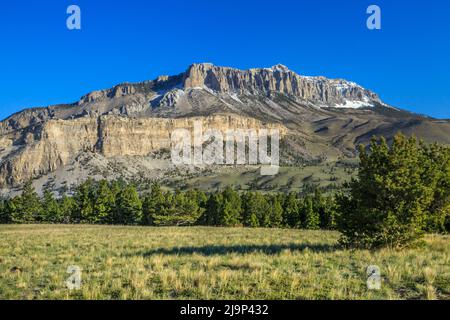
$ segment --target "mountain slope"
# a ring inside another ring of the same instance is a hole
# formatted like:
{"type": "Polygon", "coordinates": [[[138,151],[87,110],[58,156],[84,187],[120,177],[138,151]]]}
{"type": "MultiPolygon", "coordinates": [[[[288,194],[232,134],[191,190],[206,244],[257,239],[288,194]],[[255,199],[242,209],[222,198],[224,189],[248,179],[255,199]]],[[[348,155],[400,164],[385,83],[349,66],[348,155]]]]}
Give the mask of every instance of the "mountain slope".
{"type": "MultiPolygon", "coordinates": [[[[282,163],[296,164],[300,160],[332,160],[356,156],[355,146],[360,143],[367,143],[372,135],[383,135],[390,139],[399,130],[409,134],[414,134],[430,142],[436,141],[450,144],[450,121],[437,120],[403,111],[384,104],[376,94],[352,82],[321,77],[302,77],[281,64],[270,68],[242,70],[205,64],[193,64],[184,73],[174,76],[161,76],[154,80],[137,83],[124,83],[107,90],[95,91],[84,96],[77,103],[24,110],[11,116],[0,123],[0,186],[6,189],[20,185],[29,178],[41,178],[71,166],[90,155],[104,166],[104,176],[112,175],[111,161],[120,158],[134,168],[138,157],[150,157],[161,150],[170,148],[170,133],[173,128],[191,127],[194,116],[202,122],[206,128],[226,129],[276,127],[283,131],[281,158],[282,163]]],[[[135,167],[136,176],[145,168],[135,167]]],[[[172,170],[169,160],[165,165],[166,170],[172,170]]],[[[84,169],[90,171],[89,164],[84,169]]]]}

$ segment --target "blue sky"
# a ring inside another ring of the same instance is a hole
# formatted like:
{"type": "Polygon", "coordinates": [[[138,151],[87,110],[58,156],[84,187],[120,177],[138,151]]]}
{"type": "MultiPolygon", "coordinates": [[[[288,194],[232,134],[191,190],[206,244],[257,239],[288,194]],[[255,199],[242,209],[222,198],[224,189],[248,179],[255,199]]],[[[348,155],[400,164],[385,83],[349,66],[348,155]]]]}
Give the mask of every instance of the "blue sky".
{"type": "Polygon", "coordinates": [[[121,82],[153,79],[162,74],[177,74],[184,71],[192,62],[211,62],[215,64],[240,68],[265,67],[280,63],[303,75],[321,75],[352,80],[378,93],[385,102],[409,110],[441,118],[450,118],[450,1],[444,0],[415,1],[411,0],[307,0],[226,0],[176,0],[168,1],[134,0],[123,1],[113,0],[29,0],[3,2],[0,8],[0,119],[24,108],[76,101],[87,92],[110,87],[121,82]],[[380,5],[382,12],[382,30],[372,32],[366,28],[366,8],[371,4],[380,5]],[[82,14],[82,30],[72,32],[66,28],[66,8],[72,4],[80,6],[82,14]]]}

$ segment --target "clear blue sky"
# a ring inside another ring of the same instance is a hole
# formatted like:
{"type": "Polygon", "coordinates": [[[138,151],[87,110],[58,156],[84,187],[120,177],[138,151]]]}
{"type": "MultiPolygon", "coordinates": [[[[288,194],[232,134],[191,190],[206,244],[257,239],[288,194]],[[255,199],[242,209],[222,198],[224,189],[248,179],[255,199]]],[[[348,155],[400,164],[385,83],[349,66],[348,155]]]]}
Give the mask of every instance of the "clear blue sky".
{"type": "Polygon", "coordinates": [[[395,106],[441,118],[450,118],[450,0],[415,1],[411,0],[272,0],[174,0],[170,1],[134,0],[122,1],[108,0],[18,0],[2,2],[0,9],[0,119],[26,107],[41,106],[74,101],[87,92],[110,87],[121,82],[153,79],[160,74],[177,74],[183,71],[193,62],[211,62],[215,64],[240,68],[265,67],[281,63],[302,75],[321,75],[352,80],[380,94],[383,100],[395,106]],[[371,31],[366,28],[366,8],[371,4],[378,4],[382,10],[382,31],[371,31]],[[66,9],[71,4],[78,4],[82,11],[82,31],[69,31],[66,27],[66,9]]]}

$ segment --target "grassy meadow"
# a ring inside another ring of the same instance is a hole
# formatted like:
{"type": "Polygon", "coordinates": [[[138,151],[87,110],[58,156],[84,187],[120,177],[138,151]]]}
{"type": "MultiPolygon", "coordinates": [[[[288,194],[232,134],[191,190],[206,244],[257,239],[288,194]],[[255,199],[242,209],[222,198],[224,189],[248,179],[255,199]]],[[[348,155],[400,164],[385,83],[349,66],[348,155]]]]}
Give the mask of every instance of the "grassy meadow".
{"type": "Polygon", "coordinates": [[[217,228],[202,227],[176,228],[127,227],[73,225],[1,225],[0,230],[0,299],[450,299],[450,236],[429,235],[422,244],[414,248],[399,250],[384,249],[376,251],[342,249],[337,244],[338,232],[269,229],[217,228]],[[69,276],[67,269],[71,264],[82,268],[82,284],[79,290],[68,290],[64,282],[69,276]],[[369,265],[376,265],[380,268],[382,281],[380,290],[368,290],[366,270],[369,265]]]}

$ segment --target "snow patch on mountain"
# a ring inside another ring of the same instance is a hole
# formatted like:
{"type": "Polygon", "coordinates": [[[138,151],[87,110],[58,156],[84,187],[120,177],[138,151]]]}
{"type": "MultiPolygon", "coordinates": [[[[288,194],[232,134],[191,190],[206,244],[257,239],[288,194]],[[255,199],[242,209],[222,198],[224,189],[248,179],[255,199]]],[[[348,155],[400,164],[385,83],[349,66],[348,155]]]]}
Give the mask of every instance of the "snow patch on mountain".
{"type": "Polygon", "coordinates": [[[340,104],[337,104],[331,107],[336,108],[343,108],[356,109],[364,107],[373,107],[373,104],[367,101],[359,101],[345,100],[344,103],[340,104]]]}

